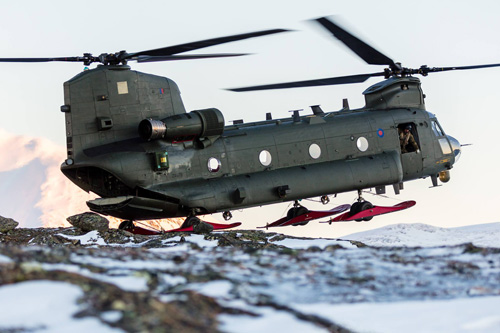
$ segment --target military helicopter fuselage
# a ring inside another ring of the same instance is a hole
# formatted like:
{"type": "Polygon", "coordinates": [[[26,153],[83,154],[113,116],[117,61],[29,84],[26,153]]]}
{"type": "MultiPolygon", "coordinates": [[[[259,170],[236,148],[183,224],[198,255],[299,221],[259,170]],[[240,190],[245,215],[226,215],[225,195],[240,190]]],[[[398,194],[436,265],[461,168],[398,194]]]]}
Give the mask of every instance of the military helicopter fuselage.
{"type": "Polygon", "coordinates": [[[411,207],[415,202],[409,201],[390,207],[375,206],[361,197],[362,189],[375,188],[377,194],[385,193],[386,187],[392,185],[397,195],[406,181],[430,177],[434,186],[449,180],[449,171],[460,155],[461,147],[458,141],[445,133],[434,115],[426,111],[420,80],[413,76],[448,71],[500,67],[496,64],[450,67],[431,67],[407,68],[364,42],[325,16],[314,20],[368,64],[386,66],[383,71],[368,73],[229,89],[236,92],[362,83],[373,77],[382,77],[386,79],[364,90],[366,106],[351,110],[346,101],[341,111],[325,112],[318,106],[312,106],[308,115],[294,111],[291,117],[274,120],[269,113],[263,121],[248,123],[238,122],[226,127],[223,113],[214,107],[186,112],[179,89],[169,78],[134,71],[126,64],[130,61],[148,62],[244,56],[240,53],[191,54],[187,52],[221,44],[286,32],[281,28],[215,38],[132,53],[124,51],[96,56],[88,53],[75,57],[33,58],[0,58],[0,62],[81,62],[85,65],[100,63],[95,69],[85,70],[64,84],[64,105],[60,108],[65,114],[67,146],[67,158],[61,167],[62,172],[83,190],[97,194],[100,198],[86,202],[92,211],[128,220],[119,227],[134,231],[133,220],[188,216],[180,229],[192,228],[200,222],[195,215],[222,212],[225,219],[231,218],[231,210],[295,200],[287,215],[269,226],[305,225],[309,220],[349,211],[329,221],[367,221],[375,216],[411,207]],[[325,212],[311,211],[297,203],[301,199],[320,196],[323,203],[329,202],[328,195],[350,191],[358,191],[358,201],[351,205],[342,205],[325,212]]]}
{"type": "Polygon", "coordinates": [[[295,112],[291,117],[225,126],[223,113],[215,108],[186,112],[177,85],[170,79],[131,70],[128,65],[101,65],[96,68],[82,72],[64,84],[65,103],[60,109],[65,113],[67,146],[67,158],[61,167],[62,172],[83,190],[93,192],[102,198],[87,202],[91,210],[124,219],[135,220],[163,218],[212,213],[333,194],[375,187],[382,194],[386,185],[393,185],[397,193],[403,182],[430,176],[436,186],[438,174],[445,182],[460,150],[459,142],[445,134],[434,115],[426,111],[419,79],[412,77],[392,77],[370,87],[364,92],[366,104],[363,108],[351,110],[347,107],[337,112],[323,112],[319,106],[312,107],[311,115],[301,115],[295,112]],[[402,152],[399,132],[410,125],[419,150],[402,152]]]}

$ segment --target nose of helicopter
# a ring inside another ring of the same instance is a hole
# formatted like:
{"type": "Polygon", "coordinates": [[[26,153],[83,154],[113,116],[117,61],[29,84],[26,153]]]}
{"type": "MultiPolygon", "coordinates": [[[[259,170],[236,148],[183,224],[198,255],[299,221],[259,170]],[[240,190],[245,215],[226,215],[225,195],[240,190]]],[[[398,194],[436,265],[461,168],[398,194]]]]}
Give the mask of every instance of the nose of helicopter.
{"type": "Polygon", "coordinates": [[[461,145],[458,140],[453,137],[449,135],[447,136],[451,145],[455,158],[455,163],[458,161],[461,155],[461,145]]]}

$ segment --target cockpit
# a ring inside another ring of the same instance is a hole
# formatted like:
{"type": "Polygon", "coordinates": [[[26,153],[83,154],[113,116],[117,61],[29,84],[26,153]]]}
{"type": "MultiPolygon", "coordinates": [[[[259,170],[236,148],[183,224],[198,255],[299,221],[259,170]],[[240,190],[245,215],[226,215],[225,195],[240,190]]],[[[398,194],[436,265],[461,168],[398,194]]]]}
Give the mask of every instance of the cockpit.
{"type": "Polygon", "coordinates": [[[455,158],[455,162],[457,162],[461,154],[461,146],[458,140],[453,137],[449,135],[446,135],[442,128],[436,119],[431,119],[433,133],[438,137],[438,141],[440,145],[441,149],[443,155],[448,155],[453,153],[455,158]]]}

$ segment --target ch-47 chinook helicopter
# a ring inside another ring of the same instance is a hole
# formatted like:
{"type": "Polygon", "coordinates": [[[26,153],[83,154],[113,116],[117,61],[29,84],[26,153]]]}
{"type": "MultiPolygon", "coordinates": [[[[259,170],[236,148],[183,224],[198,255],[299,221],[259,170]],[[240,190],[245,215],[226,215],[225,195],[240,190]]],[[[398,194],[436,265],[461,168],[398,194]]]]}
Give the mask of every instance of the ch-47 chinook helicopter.
{"type": "MultiPolygon", "coordinates": [[[[232,210],[289,201],[296,202],[285,217],[266,226],[302,225],[312,219],[344,213],[329,221],[368,220],[377,215],[410,207],[416,203],[412,201],[389,207],[376,207],[361,197],[361,190],[375,187],[378,194],[385,193],[385,186],[393,186],[397,195],[404,181],[430,177],[434,186],[449,179],[449,171],[459,156],[461,147],[458,141],[445,133],[434,115],[426,111],[419,79],[411,75],[417,74],[426,75],[433,72],[500,66],[500,64],[437,68],[423,66],[417,69],[405,68],[325,18],[319,18],[318,22],[369,64],[389,66],[383,72],[233,89],[243,91],[355,83],[363,82],[371,77],[381,76],[386,79],[364,90],[366,106],[352,111],[346,104],[340,112],[325,112],[318,106],[312,106],[312,115],[301,115],[296,111],[291,118],[273,119],[269,114],[265,121],[234,124],[226,127],[223,113],[214,107],[186,112],[177,86],[171,79],[130,70],[127,61],[143,62],[233,56],[241,54],[178,55],[185,52],[223,43],[282,32],[287,30],[270,30],[207,40],[135,53],[122,52],[95,57],[88,53],[81,57],[57,58],[2,58],[0,62],[78,61],[88,65],[94,62],[101,63],[96,69],[86,70],[64,83],[64,104],[61,109],[65,116],[67,145],[67,158],[61,166],[62,172],[76,185],[101,197],[86,203],[93,211],[127,220],[120,226],[129,230],[136,230],[132,221],[186,216],[186,222],[179,230],[191,230],[199,220],[196,215],[223,212],[224,219],[229,220],[232,210]],[[326,204],[328,195],[358,190],[358,200],[352,205],[343,205],[328,211],[310,211],[298,204],[298,199],[321,197],[326,204]],[[405,130],[411,132],[414,142],[405,138],[405,130]]],[[[235,223],[227,225],[214,225],[215,229],[239,225],[235,223]]]]}

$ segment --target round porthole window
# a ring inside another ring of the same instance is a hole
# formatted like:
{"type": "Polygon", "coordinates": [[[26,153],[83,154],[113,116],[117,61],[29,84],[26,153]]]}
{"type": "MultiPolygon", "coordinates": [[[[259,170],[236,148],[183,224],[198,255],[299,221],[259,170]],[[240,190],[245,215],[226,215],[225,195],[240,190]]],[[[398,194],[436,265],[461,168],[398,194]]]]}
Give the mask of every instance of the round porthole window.
{"type": "Polygon", "coordinates": [[[365,152],[368,149],[369,145],[368,140],[364,137],[359,137],[357,140],[357,147],[361,152],[365,152]]]}
{"type": "Polygon", "coordinates": [[[309,146],[309,155],[314,159],[318,159],[321,155],[321,149],[319,145],[314,143],[309,146]]]}
{"type": "Polygon", "coordinates": [[[264,166],[268,166],[270,165],[272,161],[272,157],[269,151],[265,150],[262,150],[259,155],[259,159],[260,163],[264,166]]]}
{"type": "Polygon", "coordinates": [[[207,166],[208,166],[208,170],[213,173],[217,172],[219,171],[221,167],[221,162],[216,158],[212,157],[210,158],[209,158],[207,166]]]}

